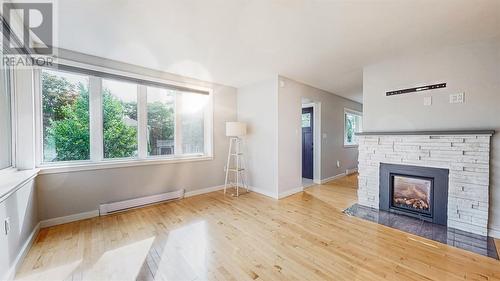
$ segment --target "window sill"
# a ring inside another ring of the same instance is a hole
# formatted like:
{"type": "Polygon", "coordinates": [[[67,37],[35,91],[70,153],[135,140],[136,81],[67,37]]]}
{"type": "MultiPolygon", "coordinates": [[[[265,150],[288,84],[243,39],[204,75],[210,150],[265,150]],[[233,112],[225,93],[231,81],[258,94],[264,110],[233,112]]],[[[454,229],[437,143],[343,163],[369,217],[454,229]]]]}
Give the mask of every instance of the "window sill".
{"type": "Polygon", "coordinates": [[[40,171],[39,174],[47,174],[68,173],[72,172],[96,170],[120,168],[140,166],[154,165],[169,164],[189,162],[208,161],[213,160],[213,156],[185,156],[187,157],[166,158],[157,159],[153,158],[152,159],[116,160],[111,160],[99,162],[88,162],[75,164],[75,163],[63,165],[59,165],[55,164],[51,165],[43,165],[39,167],[40,171]]]}
{"type": "Polygon", "coordinates": [[[350,145],[344,144],[344,148],[356,148],[360,145],[357,144],[354,144],[350,145]]]}
{"type": "Polygon", "coordinates": [[[25,170],[18,170],[14,168],[4,170],[0,171],[0,202],[2,202],[24,185],[24,184],[38,175],[39,169],[25,170]]]}

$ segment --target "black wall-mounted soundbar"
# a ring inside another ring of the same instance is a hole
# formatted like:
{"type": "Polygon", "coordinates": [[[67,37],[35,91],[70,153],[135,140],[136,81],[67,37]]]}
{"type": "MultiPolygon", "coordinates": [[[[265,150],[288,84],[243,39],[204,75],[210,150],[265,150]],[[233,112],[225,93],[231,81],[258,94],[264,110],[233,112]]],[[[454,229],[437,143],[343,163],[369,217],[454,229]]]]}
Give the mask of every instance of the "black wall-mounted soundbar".
{"type": "Polygon", "coordinates": [[[438,83],[440,84],[436,84],[418,87],[405,89],[398,90],[386,92],[386,96],[390,96],[404,94],[429,90],[443,88],[445,88],[447,84],[445,83],[438,83]]]}

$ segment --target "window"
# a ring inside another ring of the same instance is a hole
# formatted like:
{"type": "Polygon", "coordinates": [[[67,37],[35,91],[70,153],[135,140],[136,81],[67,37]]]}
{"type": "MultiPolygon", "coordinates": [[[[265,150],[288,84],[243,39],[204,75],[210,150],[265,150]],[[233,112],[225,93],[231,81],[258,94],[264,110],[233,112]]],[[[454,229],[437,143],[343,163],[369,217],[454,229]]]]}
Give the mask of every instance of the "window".
{"type": "MultiPolygon", "coordinates": [[[[6,168],[10,167],[12,164],[12,131],[11,108],[11,95],[10,74],[10,70],[2,65],[0,68],[0,132],[2,132],[0,135],[0,170],[6,168]]],[[[3,55],[1,55],[0,58],[3,63],[3,55]]]]}
{"type": "Polygon", "coordinates": [[[156,160],[182,158],[194,158],[212,155],[211,136],[212,132],[211,101],[210,90],[167,84],[142,79],[72,67],[64,66],[63,70],[43,69],[37,72],[40,78],[40,103],[41,115],[39,120],[41,147],[39,164],[57,165],[60,161],[66,166],[71,164],[114,163],[124,163],[131,161],[156,160]]]}
{"type": "Polygon", "coordinates": [[[138,141],[137,94],[137,85],[135,84],[118,81],[103,79],[102,84],[103,132],[104,158],[127,158],[136,157],[138,153],[138,141]]]}
{"type": "Polygon", "coordinates": [[[181,120],[181,125],[182,129],[180,133],[182,137],[182,154],[204,154],[204,122],[205,110],[208,100],[208,96],[194,93],[184,92],[179,93],[181,101],[179,106],[180,114],[178,114],[181,120]]]}
{"type": "Polygon", "coordinates": [[[147,87],[147,102],[148,130],[147,134],[148,138],[148,156],[169,155],[174,154],[175,146],[174,138],[175,126],[175,92],[166,89],[151,87],[147,87]]]}
{"type": "Polygon", "coordinates": [[[344,145],[347,146],[354,146],[358,145],[357,135],[356,137],[355,133],[358,133],[362,131],[362,113],[356,111],[344,109],[344,145]]]}
{"type": "Polygon", "coordinates": [[[90,160],[90,138],[89,115],[89,76],[57,71],[43,70],[41,74],[42,114],[43,162],[90,160]]]}
{"type": "Polygon", "coordinates": [[[302,113],[302,126],[300,127],[304,128],[308,128],[311,127],[311,113],[309,112],[305,113],[302,113]]]}

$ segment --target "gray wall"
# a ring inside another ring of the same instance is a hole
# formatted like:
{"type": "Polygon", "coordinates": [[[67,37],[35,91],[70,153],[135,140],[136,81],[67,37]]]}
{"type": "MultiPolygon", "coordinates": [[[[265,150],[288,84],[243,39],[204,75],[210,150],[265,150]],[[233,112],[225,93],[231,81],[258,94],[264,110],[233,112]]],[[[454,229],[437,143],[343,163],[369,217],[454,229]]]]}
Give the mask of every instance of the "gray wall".
{"type": "Polygon", "coordinates": [[[495,230],[497,236],[500,235],[500,103],[500,48],[499,39],[490,41],[443,48],[431,52],[410,54],[406,57],[392,60],[365,67],[363,84],[364,126],[365,131],[429,130],[466,129],[495,129],[498,133],[493,137],[492,142],[490,184],[490,212],[489,227],[495,230]],[[385,91],[427,84],[437,82],[448,82],[447,88],[438,90],[390,97],[385,96],[385,91]],[[449,104],[449,93],[465,92],[465,104],[449,104]],[[433,100],[432,106],[423,106],[423,96],[431,96],[433,100]]]}
{"type": "Polygon", "coordinates": [[[30,180],[3,201],[0,204],[1,231],[0,234],[0,280],[7,279],[6,273],[13,276],[15,263],[16,259],[38,223],[37,204],[35,186],[34,180],[30,180]],[[3,220],[9,216],[11,228],[9,234],[5,236],[3,220]]]}
{"type": "Polygon", "coordinates": [[[358,103],[333,94],[293,80],[281,76],[277,79],[284,82],[284,85],[278,88],[279,92],[278,105],[279,119],[278,123],[279,133],[278,139],[279,167],[279,193],[285,193],[289,190],[302,186],[301,177],[302,160],[301,147],[302,143],[301,134],[301,98],[307,98],[315,102],[321,102],[321,135],[326,134],[326,138],[321,137],[321,179],[325,179],[343,173],[348,169],[357,167],[357,148],[348,148],[344,147],[343,139],[344,129],[344,108],[362,111],[362,105],[358,103]],[[337,169],[336,164],[338,159],[341,163],[341,167],[337,169]]]}
{"type": "Polygon", "coordinates": [[[247,123],[248,129],[248,133],[244,140],[245,162],[247,166],[247,176],[249,184],[256,191],[272,197],[277,197],[277,109],[277,78],[267,80],[250,85],[238,89],[238,120],[247,123]]]}
{"type": "Polygon", "coordinates": [[[63,50],[59,50],[59,56],[68,59],[149,76],[164,79],[188,82],[196,85],[213,87],[214,101],[213,105],[214,115],[213,133],[214,141],[213,160],[195,162],[177,163],[85,171],[38,175],[37,182],[40,220],[43,220],[96,210],[100,204],[176,190],[182,188],[188,191],[217,186],[224,184],[224,173],[223,168],[225,164],[228,145],[228,139],[225,135],[225,122],[236,120],[237,97],[235,88],[221,85],[208,83],[140,67],[63,50]]]}

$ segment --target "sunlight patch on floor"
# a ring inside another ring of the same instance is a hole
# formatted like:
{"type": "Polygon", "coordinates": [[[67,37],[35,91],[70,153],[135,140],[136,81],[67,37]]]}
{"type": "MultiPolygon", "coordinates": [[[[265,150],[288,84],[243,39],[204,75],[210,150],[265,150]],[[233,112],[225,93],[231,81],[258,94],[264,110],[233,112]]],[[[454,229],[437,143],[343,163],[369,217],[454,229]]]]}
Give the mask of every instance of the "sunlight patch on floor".
{"type": "Polygon", "coordinates": [[[64,280],[71,275],[76,268],[81,264],[82,260],[77,261],[73,262],[62,265],[44,270],[35,271],[31,274],[27,275],[20,275],[16,276],[16,281],[29,281],[34,280],[32,281],[49,280],[64,280]]]}
{"type": "Polygon", "coordinates": [[[161,254],[161,261],[158,267],[158,274],[165,280],[207,280],[208,269],[207,265],[208,261],[208,236],[206,221],[203,221],[188,225],[170,232],[163,251],[161,254]]]}
{"type": "Polygon", "coordinates": [[[127,280],[136,280],[139,272],[145,260],[155,238],[153,237],[143,240],[105,252],[94,265],[86,274],[83,279],[86,280],[118,280],[122,281],[127,280]]]}

